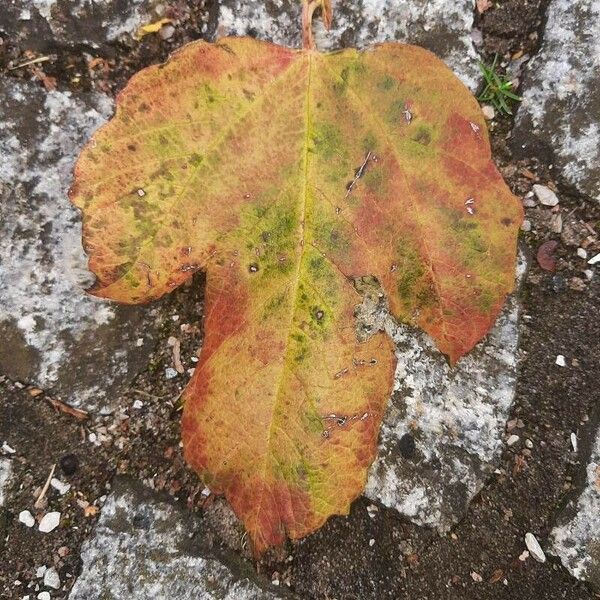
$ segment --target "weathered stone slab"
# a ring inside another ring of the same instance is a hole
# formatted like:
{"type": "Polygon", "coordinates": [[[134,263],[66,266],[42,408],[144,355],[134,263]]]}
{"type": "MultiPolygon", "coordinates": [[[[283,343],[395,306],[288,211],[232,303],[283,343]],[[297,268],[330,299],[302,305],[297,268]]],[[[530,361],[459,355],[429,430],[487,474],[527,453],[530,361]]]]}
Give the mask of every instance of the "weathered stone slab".
{"type": "Polygon", "coordinates": [[[590,582],[596,590],[600,592],[600,430],[592,448],[590,460],[587,466],[585,486],[579,498],[567,505],[559,517],[558,522],[551,535],[552,551],[559,556],[563,564],[570,572],[576,578],[590,582]]]}
{"type": "MultiPolygon", "coordinates": [[[[471,30],[473,23],[473,0],[333,0],[334,18],[331,32],[324,31],[320,18],[315,20],[314,32],[319,50],[330,50],[351,46],[362,48],[379,42],[394,41],[418,44],[433,51],[441,57],[471,89],[476,89],[479,79],[476,52],[471,39],[471,30]]],[[[219,4],[217,23],[217,35],[250,35],[280,44],[295,47],[301,47],[300,13],[301,3],[296,0],[272,0],[268,2],[255,2],[251,0],[222,0],[219,4]]]]}
{"type": "Polygon", "coordinates": [[[82,550],[82,572],[71,592],[68,600],[146,600],[150,598],[176,600],[200,599],[205,600],[272,600],[283,597],[271,590],[248,568],[232,558],[210,556],[202,547],[202,530],[198,519],[190,513],[186,513],[160,498],[153,492],[120,480],[102,508],[101,516],[92,537],[84,543],[82,550]]]}
{"type": "Polygon", "coordinates": [[[94,94],[77,97],[65,92],[45,92],[40,86],[0,77],[0,240],[0,319],[0,371],[15,379],[32,382],[59,395],[72,404],[90,410],[110,410],[109,398],[145,364],[151,347],[148,329],[142,318],[150,313],[148,308],[132,309],[93,299],[82,291],[93,281],[81,244],[80,216],[67,197],[75,157],[92,132],[110,116],[113,102],[105,95],[94,94]]]}
{"type": "Polygon", "coordinates": [[[8,486],[10,479],[12,475],[12,463],[10,459],[0,458],[0,509],[6,501],[6,489],[8,486]]]}
{"type": "MultiPolygon", "coordinates": [[[[481,489],[493,470],[502,450],[505,428],[515,396],[519,306],[516,297],[511,296],[488,337],[451,369],[446,359],[436,348],[428,336],[387,319],[384,327],[395,342],[398,360],[395,389],[382,424],[378,457],[372,466],[365,493],[369,497],[397,510],[416,524],[430,526],[446,531],[464,516],[470,501],[481,489]]],[[[517,274],[521,279],[526,269],[525,260],[521,257],[517,274]]]]}
{"type": "Polygon", "coordinates": [[[581,192],[600,201],[600,92],[600,0],[552,0],[549,5],[541,50],[528,66],[522,103],[517,115],[514,137],[514,149],[517,154],[539,156],[554,163],[560,175],[581,192]]]}
{"type": "Polygon", "coordinates": [[[130,38],[141,25],[150,22],[151,0],[102,0],[98,2],[92,2],[88,0],[7,0],[2,6],[0,13],[0,28],[13,34],[12,42],[21,42],[27,49],[46,51],[57,44],[98,48],[110,42],[124,38],[130,38]]]}

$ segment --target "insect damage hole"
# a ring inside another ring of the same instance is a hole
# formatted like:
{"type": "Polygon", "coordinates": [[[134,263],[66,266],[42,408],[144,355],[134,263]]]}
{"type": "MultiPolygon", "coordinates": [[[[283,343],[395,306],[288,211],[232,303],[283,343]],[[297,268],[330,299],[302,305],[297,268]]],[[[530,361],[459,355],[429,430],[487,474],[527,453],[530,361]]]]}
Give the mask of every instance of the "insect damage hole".
{"type": "Polygon", "coordinates": [[[372,276],[364,276],[351,279],[350,281],[355,289],[362,298],[362,302],[355,307],[354,315],[356,320],[355,325],[355,331],[358,341],[364,342],[378,332],[384,330],[385,322],[389,315],[388,301],[378,280],[372,276]]]}

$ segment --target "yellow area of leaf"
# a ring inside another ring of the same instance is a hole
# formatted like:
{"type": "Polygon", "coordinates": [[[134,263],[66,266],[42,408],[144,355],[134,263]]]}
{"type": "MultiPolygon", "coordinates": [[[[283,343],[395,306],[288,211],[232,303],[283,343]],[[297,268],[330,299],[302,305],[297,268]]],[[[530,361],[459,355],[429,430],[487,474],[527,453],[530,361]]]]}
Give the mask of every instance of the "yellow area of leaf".
{"type": "Polygon", "coordinates": [[[84,241],[97,282],[91,293],[126,303],[146,302],[165,295],[201,269],[207,273],[204,316],[205,336],[199,362],[185,395],[183,435],[186,458],[213,490],[225,494],[246,527],[258,552],[289,537],[298,538],[318,528],[331,514],[344,514],[362,489],[376,450],[379,427],[392,384],[395,362],[391,341],[381,332],[365,339],[354,313],[366,294],[382,289],[397,319],[426,331],[453,363],[485,335],[513,286],[517,234],[522,216],[521,204],[507,188],[493,164],[484,119],[476,101],[449,69],[429,52],[413,46],[385,44],[368,51],[347,50],[330,54],[292,50],[245,38],[227,38],[213,45],[198,41],[183,48],[165,65],[146,69],[134,77],[119,98],[115,118],[96,134],[77,162],[71,200],[83,210],[84,241]]]}
{"type": "Polygon", "coordinates": [[[139,27],[134,37],[138,40],[142,39],[146,35],[159,32],[165,25],[173,23],[173,20],[168,18],[163,18],[159,20],[139,27]]]}

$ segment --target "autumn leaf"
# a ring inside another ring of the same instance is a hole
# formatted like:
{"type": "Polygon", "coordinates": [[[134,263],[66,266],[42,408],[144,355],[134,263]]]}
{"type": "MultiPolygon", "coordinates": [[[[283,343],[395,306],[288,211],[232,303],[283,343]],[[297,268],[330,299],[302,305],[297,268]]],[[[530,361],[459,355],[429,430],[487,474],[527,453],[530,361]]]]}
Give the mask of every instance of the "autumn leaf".
{"type": "Polygon", "coordinates": [[[139,27],[134,37],[138,40],[142,39],[146,35],[159,32],[165,25],[173,23],[173,20],[168,18],[163,18],[159,20],[139,27]]]}
{"type": "Polygon", "coordinates": [[[427,332],[453,363],[484,337],[513,286],[517,234],[522,217],[521,204],[507,189],[491,160],[485,121],[476,100],[441,61],[421,48],[387,43],[364,52],[348,50],[324,55],[313,50],[293,50],[245,38],[226,38],[212,45],[201,41],[186,45],[164,65],[147,68],[135,76],[118,98],[116,116],[94,136],[77,163],[71,199],[83,211],[85,247],[97,282],[90,293],[125,303],[143,303],[162,297],[201,270],[206,272],[204,340],[199,364],[185,393],[183,437],[186,458],[215,492],[224,493],[247,528],[256,550],[310,533],[333,514],[345,514],[362,488],[376,451],[379,426],[391,390],[396,360],[391,341],[382,332],[365,337],[354,314],[362,299],[384,296],[395,318],[427,332]]]}

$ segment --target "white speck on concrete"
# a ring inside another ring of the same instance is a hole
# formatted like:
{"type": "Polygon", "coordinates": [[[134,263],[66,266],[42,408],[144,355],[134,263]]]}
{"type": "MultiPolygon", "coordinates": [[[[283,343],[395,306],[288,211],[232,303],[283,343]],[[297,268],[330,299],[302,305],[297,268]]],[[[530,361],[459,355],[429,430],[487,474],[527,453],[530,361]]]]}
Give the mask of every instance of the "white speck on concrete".
{"type": "Polygon", "coordinates": [[[15,454],[16,450],[9,445],[6,441],[4,441],[1,448],[2,452],[6,454],[15,454]]]}
{"type": "Polygon", "coordinates": [[[61,513],[54,511],[55,512],[50,512],[44,515],[39,524],[39,531],[43,533],[49,533],[56,529],[60,523],[61,513]]]}
{"type": "MultiPolygon", "coordinates": [[[[480,79],[477,63],[477,56],[471,35],[473,23],[473,0],[430,0],[426,2],[410,0],[363,0],[358,8],[353,0],[338,0],[333,2],[333,19],[332,28],[328,33],[324,28],[321,20],[317,17],[313,23],[316,45],[321,50],[333,50],[348,46],[362,48],[386,41],[395,41],[420,45],[433,51],[445,61],[471,90],[476,90],[480,79]]],[[[217,36],[253,34],[258,38],[293,47],[301,47],[300,3],[295,0],[274,0],[268,8],[266,3],[249,0],[223,0],[219,5],[217,36]]]]}
{"type": "Polygon", "coordinates": [[[51,596],[49,592],[45,591],[41,591],[37,596],[37,599],[40,600],[51,600],[51,596]]]}
{"type": "MultiPolygon", "coordinates": [[[[515,397],[519,308],[516,297],[512,295],[508,300],[495,325],[486,338],[452,368],[427,335],[396,323],[388,318],[384,326],[395,342],[398,359],[395,389],[382,423],[378,456],[371,467],[365,492],[368,497],[396,510],[417,524],[436,527],[445,532],[464,516],[470,500],[479,492],[494,469],[502,451],[506,424],[515,397]],[[415,450],[413,457],[403,457],[401,441],[405,435],[413,438],[415,450]]],[[[519,281],[523,276],[527,265],[521,256],[517,270],[519,281]]]]}
{"type": "Polygon", "coordinates": [[[578,579],[592,582],[596,588],[600,589],[600,430],[598,430],[586,471],[586,477],[585,486],[578,499],[572,500],[565,508],[559,517],[558,522],[551,534],[552,552],[558,556],[565,567],[578,579]]]}
{"type": "Polygon", "coordinates": [[[192,538],[201,542],[202,531],[192,515],[179,512],[176,508],[151,495],[149,491],[135,491],[129,489],[114,492],[108,497],[93,535],[82,547],[82,571],[71,592],[68,600],[100,600],[104,598],[126,598],[130,600],[145,600],[149,598],[167,598],[171,600],[188,600],[192,598],[232,600],[274,600],[278,597],[233,564],[229,565],[226,558],[205,557],[200,549],[190,542],[192,538]]]}
{"type": "Polygon", "coordinates": [[[600,253],[598,254],[597,254],[589,260],[588,259],[588,264],[590,265],[594,265],[598,263],[600,263],[600,253]]]}
{"type": "Polygon", "coordinates": [[[525,536],[525,543],[528,550],[531,556],[538,562],[543,563],[546,561],[546,557],[537,539],[532,533],[528,532],[525,536]]]}
{"type": "Polygon", "coordinates": [[[6,500],[6,489],[10,481],[12,474],[12,461],[8,459],[4,458],[0,458],[0,507],[2,507],[6,500]]]}
{"type": "Polygon", "coordinates": [[[566,360],[564,356],[562,355],[557,355],[555,362],[556,365],[562,367],[566,367],[566,360]]]}
{"type": "Polygon", "coordinates": [[[516,444],[520,439],[519,435],[513,434],[507,439],[507,446],[511,447],[512,446],[516,444]]]}

